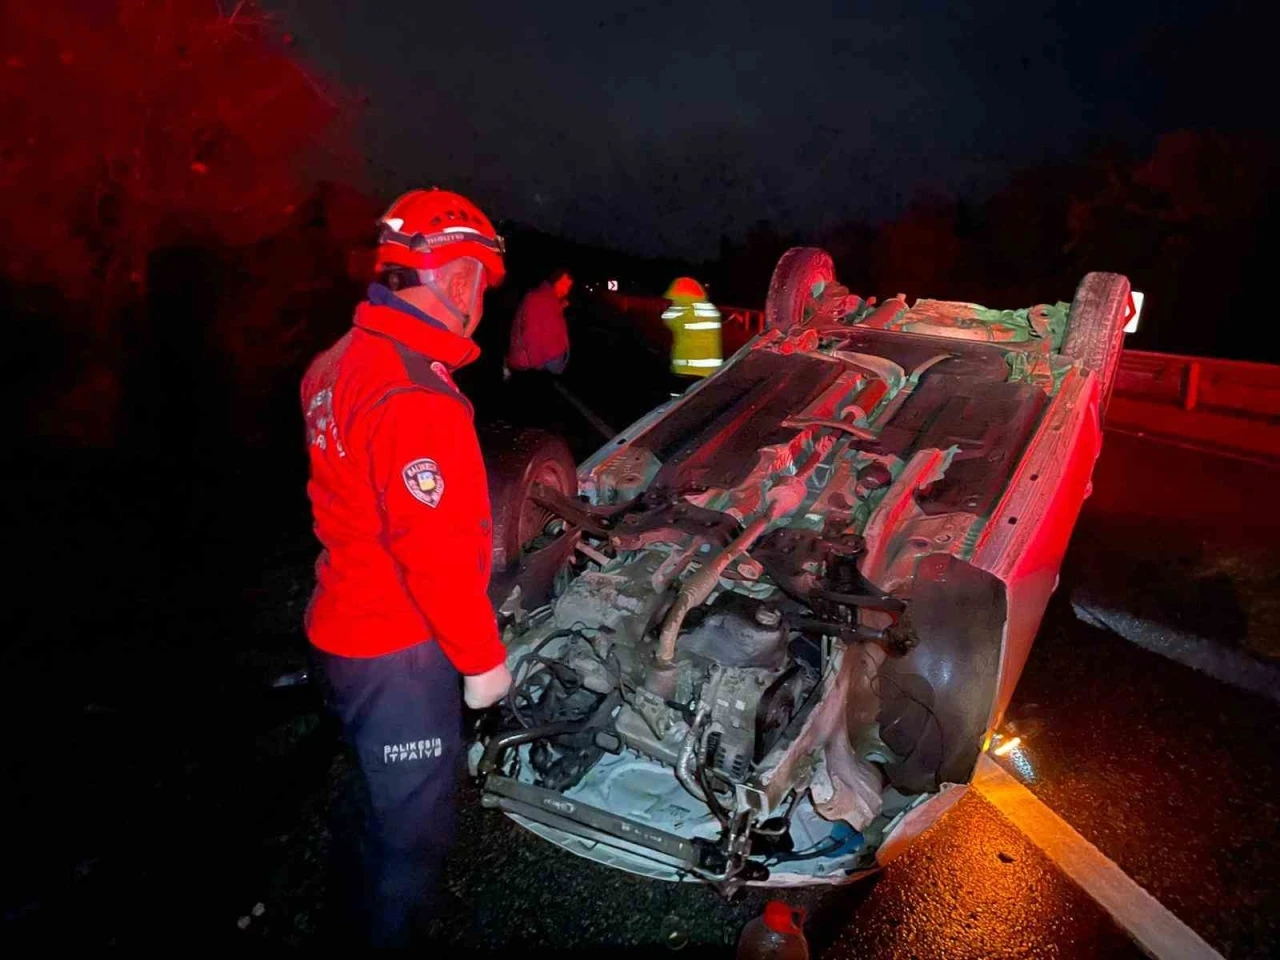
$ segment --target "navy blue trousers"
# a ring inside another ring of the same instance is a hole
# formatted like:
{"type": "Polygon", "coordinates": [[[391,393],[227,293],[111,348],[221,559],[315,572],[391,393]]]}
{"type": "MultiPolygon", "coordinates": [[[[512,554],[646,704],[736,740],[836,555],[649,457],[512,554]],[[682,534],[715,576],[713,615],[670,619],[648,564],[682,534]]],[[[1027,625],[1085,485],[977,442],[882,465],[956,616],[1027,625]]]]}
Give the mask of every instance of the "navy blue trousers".
{"type": "Polygon", "coordinates": [[[404,946],[420,941],[434,908],[447,851],[454,832],[456,790],[462,767],[460,676],[435,642],[427,642],[376,658],[347,658],[313,650],[329,710],[336,716],[355,759],[357,774],[334,814],[335,881],[344,892],[345,932],[373,946],[404,946]]]}

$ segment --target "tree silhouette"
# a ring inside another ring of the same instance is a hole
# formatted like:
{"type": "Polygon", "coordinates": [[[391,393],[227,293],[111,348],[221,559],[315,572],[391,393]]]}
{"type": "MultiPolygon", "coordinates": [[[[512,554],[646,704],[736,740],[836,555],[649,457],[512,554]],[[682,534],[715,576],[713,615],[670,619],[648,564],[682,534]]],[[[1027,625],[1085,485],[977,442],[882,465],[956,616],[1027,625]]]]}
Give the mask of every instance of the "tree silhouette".
{"type": "Polygon", "coordinates": [[[189,243],[233,245],[249,244],[284,228],[315,184],[305,162],[338,112],[335,104],[287,51],[288,35],[279,37],[253,4],[244,2],[225,12],[212,0],[47,0],[3,5],[0,27],[5,43],[3,114],[5,146],[0,158],[0,201],[7,214],[0,232],[0,264],[10,285],[54,287],[66,302],[62,314],[80,354],[88,360],[83,382],[91,385],[85,403],[111,409],[124,341],[124,318],[146,293],[149,257],[162,246],[189,243]]]}

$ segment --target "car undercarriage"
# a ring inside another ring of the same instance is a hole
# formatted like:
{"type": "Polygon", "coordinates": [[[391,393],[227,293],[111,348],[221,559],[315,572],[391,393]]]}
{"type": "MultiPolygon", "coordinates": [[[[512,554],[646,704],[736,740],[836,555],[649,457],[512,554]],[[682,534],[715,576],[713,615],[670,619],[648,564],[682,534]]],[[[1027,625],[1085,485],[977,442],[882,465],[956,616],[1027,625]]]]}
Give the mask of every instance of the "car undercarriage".
{"type": "Polygon", "coordinates": [[[803,251],[775,273],[768,328],[718,373],[632,426],[579,468],[577,495],[533,482],[528,496],[549,520],[519,566],[524,576],[500,601],[514,685],[471,753],[485,803],[572,852],[655,878],[704,880],[729,891],[743,883],[838,883],[876,868],[917,810],[967,782],[1025,660],[1097,455],[1107,375],[1071,353],[1073,325],[1116,325],[1114,295],[1099,310],[1062,303],[1006,312],[935,301],[867,303],[837,285],[820,251],[803,251]]]}

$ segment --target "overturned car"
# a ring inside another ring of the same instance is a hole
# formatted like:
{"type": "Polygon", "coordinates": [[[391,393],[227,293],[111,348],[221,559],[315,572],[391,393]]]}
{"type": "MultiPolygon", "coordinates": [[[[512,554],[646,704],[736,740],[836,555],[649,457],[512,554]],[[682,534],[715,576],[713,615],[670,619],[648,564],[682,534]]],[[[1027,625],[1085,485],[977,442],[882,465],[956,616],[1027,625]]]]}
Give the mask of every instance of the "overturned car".
{"type": "Polygon", "coordinates": [[[801,247],[781,258],[770,288],[765,327],[716,374],[630,427],[568,476],[560,456],[534,457],[524,475],[520,502],[497,532],[509,568],[499,601],[515,683],[470,756],[486,803],[570,852],[653,878],[704,880],[723,887],[843,882],[884,864],[962,792],[1010,697],[1049,599],[1101,445],[1101,418],[1114,378],[1131,298],[1127,279],[1110,273],[1085,276],[1073,301],[1005,311],[936,300],[867,302],[837,284],[828,255],[801,247]]]}

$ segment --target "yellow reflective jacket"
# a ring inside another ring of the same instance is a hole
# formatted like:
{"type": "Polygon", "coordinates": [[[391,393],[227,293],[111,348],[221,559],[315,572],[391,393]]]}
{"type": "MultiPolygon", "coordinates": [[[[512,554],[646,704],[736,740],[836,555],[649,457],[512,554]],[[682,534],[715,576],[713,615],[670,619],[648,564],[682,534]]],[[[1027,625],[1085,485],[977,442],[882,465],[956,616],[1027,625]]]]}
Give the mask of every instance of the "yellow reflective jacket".
{"type": "Polygon", "coordinates": [[[671,371],[682,376],[703,377],[713,373],[723,364],[721,333],[721,317],[718,310],[710,302],[673,300],[662,315],[663,322],[672,330],[673,340],[671,359],[671,371]]]}

